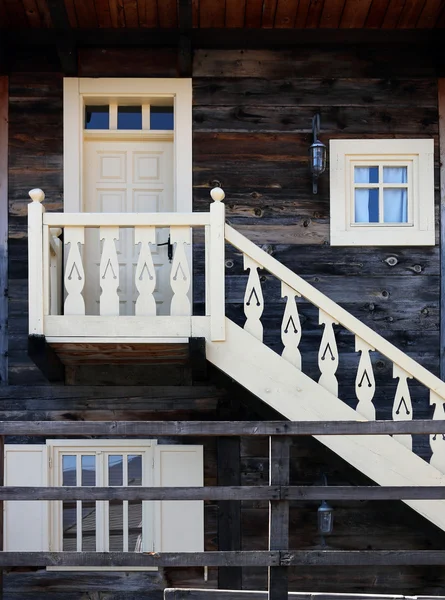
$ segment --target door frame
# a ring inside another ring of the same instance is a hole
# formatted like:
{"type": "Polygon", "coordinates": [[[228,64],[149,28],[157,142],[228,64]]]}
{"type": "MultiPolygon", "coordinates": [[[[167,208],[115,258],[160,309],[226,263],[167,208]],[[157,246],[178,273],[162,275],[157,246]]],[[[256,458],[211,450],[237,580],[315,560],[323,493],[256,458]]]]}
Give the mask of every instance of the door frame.
{"type": "Polygon", "coordinates": [[[64,175],[64,212],[82,212],[83,168],[84,112],[87,101],[92,98],[104,98],[104,101],[111,98],[164,97],[173,99],[174,112],[173,151],[174,160],[173,169],[174,178],[173,187],[175,212],[192,213],[192,79],[162,78],[64,78],[63,107],[63,121],[64,143],[63,157],[64,175]]]}

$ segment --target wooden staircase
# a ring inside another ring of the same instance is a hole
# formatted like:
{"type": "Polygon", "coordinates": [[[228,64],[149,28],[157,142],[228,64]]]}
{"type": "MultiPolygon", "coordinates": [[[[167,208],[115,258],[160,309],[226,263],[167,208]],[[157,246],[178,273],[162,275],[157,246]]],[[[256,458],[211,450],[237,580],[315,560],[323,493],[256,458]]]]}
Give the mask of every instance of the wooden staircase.
{"type": "MultiPolygon", "coordinates": [[[[209,213],[124,215],[112,214],[45,214],[41,202],[42,194],[32,191],[33,202],[30,206],[30,335],[44,337],[52,344],[106,343],[110,344],[177,343],[191,337],[205,339],[207,360],[288,419],[294,421],[375,420],[376,412],[373,402],[376,386],[370,354],[376,350],[393,364],[393,377],[398,380],[392,411],[393,420],[410,420],[414,417],[408,380],[414,379],[429,390],[430,404],[435,406],[433,419],[444,419],[445,383],[260,248],[225,223],[223,190],[216,188],[210,192],[214,201],[209,213]],[[84,227],[100,227],[102,238],[108,240],[101,265],[102,280],[106,277],[105,261],[117,262],[117,252],[114,242],[118,226],[135,227],[135,239],[142,240],[137,271],[140,275],[139,311],[133,316],[119,317],[118,279],[102,286],[101,305],[106,309],[97,316],[86,315],[82,294],[85,276],[80,242],[73,244],[64,259],[80,276],[74,281],[65,276],[65,310],[61,305],[60,295],[53,297],[60,288],[61,266],[61,245],[55,241],[63,228],[65,240],[82,240],[84,227]],[[173,293],[170,316],[157,316],[153,309],[154,272],[152,268],[150,244],[156,227],[167,227],[176,244],[172,267],[171,285],[173,293]],[[243,329],[225,316],[225,244],[232,245],[243,257],[244,267],[249,273],[244,298],[245,323],[243,329]],[[264,344],[262,317],[265,301],[261,286],[259,270],[266,271],[280,282],[282,298],[286,299],[281,326],[282,354],[278,354],[264,344]],[[315,306],[319,312],[319,322],[323,329],[318,355],[320,376],[316,382],[306,375],[299,347],[302,334],[298,305],[299,297],[315,306]],[[355,349],[360,355],[355,381],[356,407],[352,408],[340,398],[336,373],[340,359],[333,325],[342,326],[355,337],[355,349]],[[192,226],[205,228],[206,267],[206,316],[193,316],[188,292],[191,284],[190,251],[192,226]],[[51,251],[58,260],[52,266],[51,251]],[[104,299],[105,290],[114,297],[104,299]]],[[[393,436],[320,436],[316,438],[379,485],[416,486],[445,485],[445,435],[430,435],[432,455],[429,463],[412,452],[412,435],[393,436]]],[[[445,501],[408,500],[407,504],[445,531],[445,501]]]]}

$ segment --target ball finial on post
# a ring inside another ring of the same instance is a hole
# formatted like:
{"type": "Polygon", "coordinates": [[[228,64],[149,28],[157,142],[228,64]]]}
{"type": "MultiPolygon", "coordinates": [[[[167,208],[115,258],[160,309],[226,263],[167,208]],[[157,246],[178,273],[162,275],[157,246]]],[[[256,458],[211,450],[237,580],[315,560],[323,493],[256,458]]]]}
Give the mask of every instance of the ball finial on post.
{"type": "Polygon", "coordinates": [[[36,188],[29,191],[29,195],[33,202],[37,202],[41,203],[45,199],[45,195],[43,191],[38,188],[36,188]]]}
{"type": "Polygon", "coordinates": [[[225,194],[221,187],[214,187],[210,192],[211,198],[216,202],[220,202],[224,200],[225,196],[225,194]]]}

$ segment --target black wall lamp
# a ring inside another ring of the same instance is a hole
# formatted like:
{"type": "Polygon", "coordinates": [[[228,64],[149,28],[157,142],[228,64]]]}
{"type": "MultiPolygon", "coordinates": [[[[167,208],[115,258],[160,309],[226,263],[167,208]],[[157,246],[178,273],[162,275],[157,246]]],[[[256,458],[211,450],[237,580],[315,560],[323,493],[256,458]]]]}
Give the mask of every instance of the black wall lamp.
{"type": "MultiPolygon", "coordinates": [[[[318,509],[318,529],[319,533],[323,536],[331,534],[333,530],[334,510],[324,499],[318,509]]],[[[327,479],[325,474],[323,474],[323,484],[327,487],[327,479]]]]}
{"type": "Polygon", "coordinates": [[[312,126],[313,142],[309,149],[309,166],[313,181],[313,194],[317,194],[318,190],[318,177],[325,171],[326,167],[327,149],[325,145],[317,139],[320,131],[320,114],[315,114],[312,120],[312,126]]]}

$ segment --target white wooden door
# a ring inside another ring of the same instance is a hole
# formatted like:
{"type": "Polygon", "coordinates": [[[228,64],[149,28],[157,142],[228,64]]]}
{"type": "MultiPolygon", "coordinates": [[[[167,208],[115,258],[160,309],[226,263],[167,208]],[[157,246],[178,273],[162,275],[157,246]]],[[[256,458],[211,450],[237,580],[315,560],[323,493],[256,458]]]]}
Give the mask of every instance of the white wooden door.
{"type": "MultiPolygon", "coordinates": [[[[83,211],[88,212],[110,212],[115,213],[136,212],[174,212],[173,187],[173,141],[137,141],[127,140],[121,137],[111,140],[86,140],[84,148],[84,180],[83,211]]],[[[135,284],[135,275],[139,249],[134,242],[134,229],[119,228],[119,240],[116,244],[119,266],[119,299],[121,315],[134,315],[136,298],[138,294],[135,284]]],[[[98,230],[86,230],[84,259],[86,278],[84,293],[87,314],[99,315],[100,284],[99,275],[100,254],[101,250],[98,230]]],[[[170,314],[171,290],[169,281],[170,267],[166,246],[151,246],[156,275],[156,286],[154,294],[156,302],[158,315],[170,314]]],[[[157,244],[167,242],[169,233],[167,229],[157,229],[157,244]]]]}

